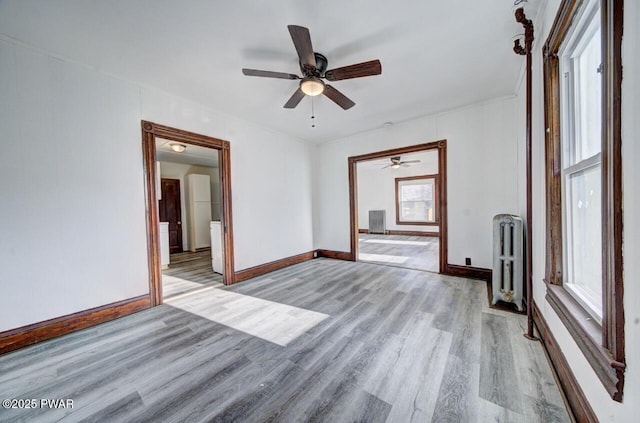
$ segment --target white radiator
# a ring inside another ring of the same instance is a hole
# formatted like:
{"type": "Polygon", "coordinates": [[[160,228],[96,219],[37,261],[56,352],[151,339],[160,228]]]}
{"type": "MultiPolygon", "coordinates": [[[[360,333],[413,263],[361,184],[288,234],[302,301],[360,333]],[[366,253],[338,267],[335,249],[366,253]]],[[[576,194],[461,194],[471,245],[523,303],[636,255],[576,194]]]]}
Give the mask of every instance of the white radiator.
{"type": "Polygon", "coordinates": [[[492,304],[496,304],[498,300],[514,303],[520,312],[522,311],[523,289],[523,220],[517,216],[506,214],[500,214],[493,217],[493,237],[494,241],[492,287],[493,295],[492,304]]]}
{"type": "Polygon", "coordinates": [[[386,233],[386,223],[385,210],[369,210],[369,224],[368,231],[369,233],[384,234],[386,233]]]}

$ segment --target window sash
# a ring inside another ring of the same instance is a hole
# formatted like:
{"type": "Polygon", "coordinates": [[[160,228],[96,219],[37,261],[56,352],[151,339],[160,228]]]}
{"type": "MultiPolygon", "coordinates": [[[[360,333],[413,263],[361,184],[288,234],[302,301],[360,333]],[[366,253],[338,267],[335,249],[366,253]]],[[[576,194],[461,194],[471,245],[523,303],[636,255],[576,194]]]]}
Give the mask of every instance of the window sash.
{"type": "Polygon", "coordinates": [[[396,224],[434,225],[438,225],[438,179],[437,175],[424,175],[420,176],[395,178],[396,205],[396,224]],[[410,195],[405,188],[416,187],[426,187],[430,187],[417,195],[410,195]],[[416,215],[423,211],[423,216],[416,215]],[[427,194],[430,190],[430,196],[427,194]],[[426,194],[422,197],[420,194],[426,194]]]}
{"type": "Polygon", "coordinates": [[[573,215],[575,201],[573,196],[579,194],[572,191],[570,181],[572,177],[583,175],[590,171],[595,171],[601,174],[601,154],[599,153],[562,171],[563,251],[563,285],[582,307],[601,325],[602,319],[602,306],[603,302],[602,281],[601,275],[596,282],[596,290],[592,289],[588,279],[593,273],[602,275],[602,269],[599,260],[601,256],[601,239],[597,241],[587,253],[587,263],[593,267],[592,272],[584,270],[585,263],[581,263],[584,259],[584,252],[573,251],[576,244],[584,245],[586,241],[591,241],[594,234],[600,238],[602,231],[600,206],[602,193],[600,188],[600,196],[597,200],[599,221],[595,224],[591,223],[586,229],[587,233],[580,236],[576,235],[574,223],[578,217],[573,215]]]}
{"type": "Polygon", "coordinates": [[[410,221],[425,222],[435,222],[434,209],[434,179],[425,179],[425,180],[400,183],[399,188],[399,194],[400,220],[406,222],[410,221]],[[421,191],[417,197],[408,193],[406,188],[414,188],[414,191],[421,191]],[[422,213],[425,217],[421,217],[422,213]],[[429,191],[431,195],[428,195],[429,191]]]}

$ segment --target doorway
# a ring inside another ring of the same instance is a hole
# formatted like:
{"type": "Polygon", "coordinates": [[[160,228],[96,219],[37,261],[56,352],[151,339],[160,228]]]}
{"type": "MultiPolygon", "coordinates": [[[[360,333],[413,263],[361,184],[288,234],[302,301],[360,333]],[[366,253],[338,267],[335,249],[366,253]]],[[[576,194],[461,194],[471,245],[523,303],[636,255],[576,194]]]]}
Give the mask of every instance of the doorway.
{"type": "MultiPolygon", "coordinates": [[[[234,268],[233,231],[231,209],[230,156],[230,143],[223,140],[177,129],[142,120],[142,136],[146,205],[147,241],[150,295],[152,306],[162,304],[163,300],[160,242],[161,235],[160,220],[160,202],[162,182],[160,176],[160,167],[156,150],[156,142],[161,139],[182,145],[181,149],[189,148],[198,149],[215,149],[218,164],[216,173],[219,183],[219,203],[216,209],[219,214],[219,221],[216,227],[218,231],[221,245],[218,251],[223,283],[229,285],[235,282],[234,268]]],[[[197,242],[203,230],[199,229],[190,239],[193,243],[186,247],[182,239],[182,250],[188,249],[194,253],[213,255],[197,242]]],[[[176,229],[178,233],[177,222],[180,222],[183,235],[185,230],[183,223],[184,213],[180,212],[180,220],[176,220],[176,229]]],[[[186,190],[181,189],[180,202],[184,202],[186,190]]],[[[203,205],[198,196],[197,205],[201,210],[203,205]]],[[[212,220],[213,211],[207,219],[207,223],[212,220]]]]}
{"type": "Polygon", "coordinates": [[[159,212],[159,221],[168,223],[168,242],[170,254],[181,253],[183,250],[181,200],[180,179],[161,178],[161,197],[158,202],[159,212]]]}
{"type": "Polygon", "coordinates": [[[447,273],[447,196],[446,163],[446,140],[349,157],[351,259],[443,273],[447,273]],[[375,182],[370,190],[364,186],[360,187],[363,191],[359,197],[359,180],[370,169],[379,180],[375,182]],[[386,201],[381,199],[384,183],[393,193],[386,201]],[[399,173],[394,176],[382,176],[381,170],[391,169],[399,173]],[[422,163],[423,168],[415,167],[415,176],[404,170],[422,163]],[[418,194],[426,198],[412,198],[418,194]],[[359,205],[359,198],[364,203],[359,205]]]}
{"type": "Polygon", "coordinates": [[[156,156],[161,187],[158,204],[159,208],[160,244],[163,302],[173,297],[204,288],[222,285],[223,277],[222,263],[218,259],[221,249],[220,218],[220,199],[219,154],[218,150],[194,145],[180,144],[156,136],[156,156]]]}

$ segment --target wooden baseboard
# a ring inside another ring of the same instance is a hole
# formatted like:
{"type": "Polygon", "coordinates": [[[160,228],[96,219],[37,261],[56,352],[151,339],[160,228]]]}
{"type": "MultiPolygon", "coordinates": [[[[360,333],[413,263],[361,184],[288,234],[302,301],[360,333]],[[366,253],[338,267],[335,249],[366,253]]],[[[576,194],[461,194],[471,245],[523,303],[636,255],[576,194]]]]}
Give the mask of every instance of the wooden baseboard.
{"type": "Polygon", "coordinates": [[[355,261],[355,259],[350,252],[344,252],[329,250],[321,249],[317,250],[317,257],[322,257],[340,260],[351,261],[355,261]]]}
{"type": "Polygon", "coordinates": [[[467,266],[448,264],[446,269],[443,273],[447,275],[454,276],[484,280],[491,284],[492,278],[492,270],[490,269],[467,266]]]}
{"type": "MultiPolygon", "coordinates": [[[[440,236],[438,232],[416,231],[391,230],[387,230],[387,235],[400,235],[413,236],[436,237],[440,236]]],[[[362,233],[367,234],[369,229],[359,229],[357,233],[362,233]]]]}
{"type": "Polygon", "coordinates": [[[2,354],[33,344],[83,329],[140,311],[150,307],[149,294],[109,304],[37,323],[6,331],[0,333],[0,354],[2,354]]]}
{"type": "Polygon", "coordinates": [[[541,313],[535,301],[532,301],[533,305],[533,318],[543,344],[544,349],[557,381],[560,387],[569,410],[574,415],[574,421],[581,422],[598,422],[598,419],[585,396],[555,338],[550,330],[544,317],[541,313]]]}
{"type": "Polygon", "coordinates": [[[281,259],[235,272],[235,282],[238,282],[253,278],[270,272],[315,258],[315,251],[308,252],[288,257],[281,259]]]}

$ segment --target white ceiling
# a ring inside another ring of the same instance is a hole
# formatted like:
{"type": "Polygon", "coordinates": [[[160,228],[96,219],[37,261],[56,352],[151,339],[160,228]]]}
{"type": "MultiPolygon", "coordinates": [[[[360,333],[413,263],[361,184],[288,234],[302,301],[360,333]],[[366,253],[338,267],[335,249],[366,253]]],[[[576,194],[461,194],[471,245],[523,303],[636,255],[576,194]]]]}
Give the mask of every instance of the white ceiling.
{"type": "Polygon", "coordinates": [[[158,161],[162,161],[189,165],[213,167],[218,167],[218,150],[189,144],[182,144],[186,146],[186,148],[182,153],[178,153],[171,149],[171,144],[175,142],[156,137],[156,155],[158,161]]]}
{"type": "Polygon", "coordinates": [[[16,40],[146,86],[154,86],[220,111],[311,141],[329,140],[380,127],[385,122],[399,122],[491,98],[513,94],[523,59],[512,52],[512,37],[523,29],[513,19],[513,0],[328,0],[318,1],[296,0],[223,0],[0,0],[0,33],[16,40]],[[299,74],[298,59],[287,29],[288,23],[309,27],[314,50],[328,56],[329,69],[380,58],[383,75],[331,83],[357,104],[346,112],[322,95],[315,100],[316,128],[311,128],[311,99],[307,96],[293,111],[282,107],[297,87],[297,81],[242,76],[242,67],[299,74]]]}

